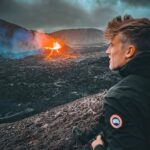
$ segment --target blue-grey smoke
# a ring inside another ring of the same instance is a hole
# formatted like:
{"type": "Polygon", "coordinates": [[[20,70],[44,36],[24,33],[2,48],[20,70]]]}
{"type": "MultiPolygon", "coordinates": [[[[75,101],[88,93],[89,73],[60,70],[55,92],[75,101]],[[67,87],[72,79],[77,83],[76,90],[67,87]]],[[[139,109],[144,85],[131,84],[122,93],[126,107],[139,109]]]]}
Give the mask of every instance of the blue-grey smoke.
{"type": "Polygon", "coordinates": [[[20,59],[24,58],[28,56],[39,55],[39,54],[43,54],[43,50],[41,49],[28,50],[20,52],[12,52],[11,50],[4,48],[0,47],[0,55],[5,58],[16,59],[20,59]]]}
{"type": "Polygon", "coordinates": [[[35,43],[34,38],[35,40],[34,33],[25,29],[20,28],[15,30],[10,28],[0,27],[0,56],[7,58],[14,59],[20,59],[29,56],[42,54],[43,52],[43,50],[39,48],[37,43],[35,43]]]}

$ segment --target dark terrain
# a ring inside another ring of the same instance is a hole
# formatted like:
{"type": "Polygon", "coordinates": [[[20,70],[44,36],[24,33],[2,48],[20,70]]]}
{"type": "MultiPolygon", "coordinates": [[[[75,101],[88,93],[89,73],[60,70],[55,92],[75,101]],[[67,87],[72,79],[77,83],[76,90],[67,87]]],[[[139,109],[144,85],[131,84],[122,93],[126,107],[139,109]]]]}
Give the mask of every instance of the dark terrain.
{"type": "MultiPolygon", "coordinates": [[[[0,149],[13,150],[11,149],[22,150],[77,150],[89,150],[88,141],[81,143],[73,136],[72,130],[74,126],[78,126],[82,131],[87,131],[91,134],[90,130],[97,127],[98,121],[101,114],[103,99],[105,92],[93,95],[76,100],[73,102],[60,106],[53,108],[39,114],[24,119],[13,123],[4,124],[0,124],[0,149]]],[[[90,139],[94,139],[93,135],[90,139]]],[[[96,134],[95,135],[99,133],[97,131],[96,134]]]]}
{"type": "Polygon", "coordinates": [[[23,59],[15,60],[0,58],[0,83],[1,87],[0,94],[0,110],[1,122],[9,122],[23,118],[33,114],[38,113],[42,111],[46,111],[46,109],[54,107],[63,104],[67,103],[76,99],[90,95],[101,91],[107,89],[111,86],[116,82],[118,78],[115,74],[113,75],[108,69],[108,61],[104,53],[103,48],[98,47],[98,48],[75,49],[79,54],[78,58],[71,59],[59,58],[54,58],[49,60],[45,60],[41,55],[27,57],[23,59]]]}
{"type": "Polygon", "coordinates": [[[25,149],[70,150],[89,150],[88,141],[80,144],[73,135],[72,130],[74,126],[78,126],[83,131],[89,131],[96,127],[98,123],[98,118],[100,117],[103,105],[103,98],[106,90],[120,79],[118,75],[110,72],[108,68],[108,60],[104,52],[104,47],[93,47],[91,48],[86,48],[76,49],[75,52],[78,53],[78,57],[73,59],[71,58],[65,58],[59,57],[48,60],[44,60],[42,55],[27,57],[23,59],[15,60],[0,58],[0,83],[1,87],[0,94],[0,112],[1,116],[0,133],[0,149],[18,149],[20,150],[25,149]],[[96,93],[100,94],[92,95],[96,93]],[[11,122],[13,123],[6,123],[11,122]]]}

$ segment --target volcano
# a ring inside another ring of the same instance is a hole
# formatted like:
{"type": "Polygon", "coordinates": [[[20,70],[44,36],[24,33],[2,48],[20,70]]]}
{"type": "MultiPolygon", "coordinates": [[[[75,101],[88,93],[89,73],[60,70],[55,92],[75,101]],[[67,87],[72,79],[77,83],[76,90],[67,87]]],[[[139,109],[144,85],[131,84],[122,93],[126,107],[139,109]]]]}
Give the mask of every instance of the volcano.
{"type": "Polygon", "coordinates": [[[37,55],[39,54],[44,56],[42,57],[46,57],[46,59],[52,57],[63,57],[67,55],[69,55],[71,56],[70,51],[71,53],[71,48],[67,45],[61,39],[52,37],[52,36],[46,33],[37,31],[32,31],[19,26],[5,21],[4,20],[0,20],[0,55],[7,58],[11,58],[13,59],[17,58],[22,58],[28,56],[37,55]],[[59,44],[59,49],[58,47],[59,44]]]}

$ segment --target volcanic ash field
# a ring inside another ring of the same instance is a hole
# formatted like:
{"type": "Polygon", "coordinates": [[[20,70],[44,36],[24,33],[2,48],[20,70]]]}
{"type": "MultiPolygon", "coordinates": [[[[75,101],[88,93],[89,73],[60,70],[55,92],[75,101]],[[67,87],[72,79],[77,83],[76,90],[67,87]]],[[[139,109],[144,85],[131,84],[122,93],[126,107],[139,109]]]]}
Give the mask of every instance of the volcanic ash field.
{"type": "Polygon", "coordinates": [[[46,111],[46,109],[70,102],[79,98],[94,94],[109,88],[111,86],[118,81],[119,77],[115,74],[111,73],[108,68],[108,60],[104,52],[105,48],[103,47],[84,47],[80,48],[76,48],[72,49],[72,53],[76,54],[78,56],[76,58],[72,58],[56,57],[45,60],[43,55],[38,55],[34,56],[26,57],[22,59],[8,59],[0,57],[0,83],[1,87],[0,94],[0,122],[9,122],[21,119],[28,116],[42,111],[46,111]]]}

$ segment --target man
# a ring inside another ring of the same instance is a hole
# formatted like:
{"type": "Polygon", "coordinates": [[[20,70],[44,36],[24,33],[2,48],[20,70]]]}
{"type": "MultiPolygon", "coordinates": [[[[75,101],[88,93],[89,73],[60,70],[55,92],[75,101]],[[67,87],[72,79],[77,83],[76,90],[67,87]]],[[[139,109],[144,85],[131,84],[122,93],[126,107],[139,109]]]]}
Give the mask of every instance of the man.
{"type": "Polygon", "coordinates": [[[106,29],[105,34],[106,39],[110,41],[110,44],[106,52],[110,60],[109,65],[110,70],[118,70],[123,77],[123,79],[118,83],[110,89],[105,97],[104,110],[103,114],[104,118],[103,125],[104,142],[100,135],[93,141],[91,145],[94,150],[150,150],[150,20],[145,18],[135,19],[130,16],[124,16],[123,18],[119,17],[114,18],[113,20],[109,22],[106,29]]]}

